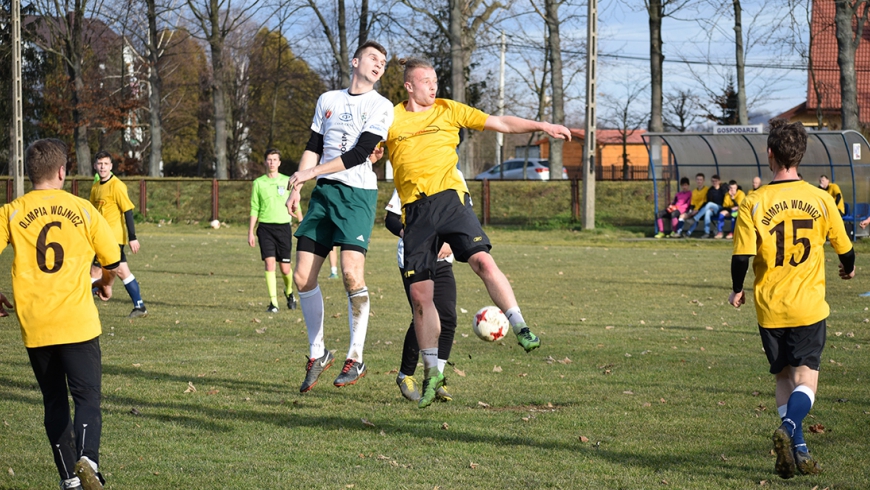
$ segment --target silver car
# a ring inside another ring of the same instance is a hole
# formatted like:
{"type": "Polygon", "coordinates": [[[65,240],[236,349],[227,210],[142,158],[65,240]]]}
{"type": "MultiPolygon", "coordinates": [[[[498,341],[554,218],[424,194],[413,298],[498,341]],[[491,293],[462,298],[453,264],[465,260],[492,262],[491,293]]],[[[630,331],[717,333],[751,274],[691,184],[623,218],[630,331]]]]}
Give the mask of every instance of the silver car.
{"type": "MultiPolygon", "coordinates": [[[[497,180],[502,179],[501,172],[501,167],[504,167],[503,179],[508,180],[523,180],[523,166],[526,159],[511,159],[493,167],[486,171],[475,176],[474,180],[497,180]]],[[[526,180],[550,180],[550,172],[548,160],[536,158],[529,158],[526,167],[526,180]]],[[[563,175],[563,179],[567,179],[567,172],[563,167],[562,171],[563,175]]]]}

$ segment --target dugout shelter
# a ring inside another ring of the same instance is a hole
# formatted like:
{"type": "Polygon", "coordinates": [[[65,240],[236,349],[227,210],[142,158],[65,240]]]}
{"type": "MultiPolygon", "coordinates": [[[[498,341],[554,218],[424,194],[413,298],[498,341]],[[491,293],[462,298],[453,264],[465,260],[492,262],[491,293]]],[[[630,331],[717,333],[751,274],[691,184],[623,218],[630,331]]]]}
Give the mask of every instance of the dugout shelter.
{"type": "MultiPolygon", "coordinates": [[[[687,133],[644,133],[642,137],[648,151],[654,138],[660,138],[661,144],[668,147],[669,160],[659,163],[654,162],[650,151],[650,175],[653,182],[655,217],[660,216],[659,198],[664,197],[667,201],[671,196],[659,196],[659,181],[673,179],[678,184],[681,177],[688,177],[694,188],[694,178],[697,173],[704,173],[708,184],[712,174],[719,174],[724,185],[734,179],[746,193],[751,189],[752,178],[760,176],[763,184],[770,182],[772,175],[768,167],[767,152],[767,133],[731,134],[687,133]]],[[[840,187],[845,202],[846,212],[844,219],[848,230],[854,230],[867,236],[867,231],[858,229],[857,222],[870,215],[870,145],[860,132],[848,131],[808,131],[807,150],[799,167],[803,179],[817,186],[819,177],[825,175],[840,187]]]]}

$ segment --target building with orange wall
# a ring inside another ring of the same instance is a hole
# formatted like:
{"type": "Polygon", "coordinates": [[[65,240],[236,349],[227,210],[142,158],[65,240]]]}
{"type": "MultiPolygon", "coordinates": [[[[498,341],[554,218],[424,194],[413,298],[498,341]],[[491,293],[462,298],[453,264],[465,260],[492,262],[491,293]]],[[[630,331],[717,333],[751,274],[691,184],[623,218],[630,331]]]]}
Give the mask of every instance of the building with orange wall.
{"type": "MultiPolygon", "coordinates": [[[[597,178],[621,180],[623,167],[623,148],[621,131],[614,129],[596,129],[596,156],[597,178]]],[[[632,171],[629,175],[629,179],[648,179],[646,170],[649,166],[649,153],[641,137],[647,130],[639,129],[628,134],[626,140],[626,152],[628,163],[632,171]]],[[[572,140],[563,145],[563,164],[567,171],[569,178],[574,178],[580,174],[582,169],[583,146],[585,142],[585,129],[571,129],[572,140]]],[[[540,148],[541,158],[549,158],[549,139],[545,138],[535,142],[540,148]]],[[[667,162],[668,154],[668,147],[663,147],[663,157],[667,162]]]]}

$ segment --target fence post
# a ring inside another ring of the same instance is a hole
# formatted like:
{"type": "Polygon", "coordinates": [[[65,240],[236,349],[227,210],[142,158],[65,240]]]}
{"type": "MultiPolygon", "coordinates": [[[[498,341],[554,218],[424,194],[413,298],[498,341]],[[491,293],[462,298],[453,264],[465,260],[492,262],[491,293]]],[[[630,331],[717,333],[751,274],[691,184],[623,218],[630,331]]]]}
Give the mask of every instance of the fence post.
{"type": "Polygon", "coordinates": [[[571,179],[571,197],[572,219],[573,221],[578,222],[580,218],[579,180],[575,177],[574,179],[571,179]]]}
{"type": "Polygon", "coordinates": [[[71,193],[77,197],[79,196],[79,188],[78,183],[79,185],[78,179],[72,179],[71,182],[71,193]]]}
{"type": "Polygon", "coordinates": [[[488,179],[484,179],[482,184],[483,188],[483,203],[482,207],[483,221],[483,225],[489,225],[490,219],[490,182],[488,179]]]}
{"type": "Polygon", "coordinates": [[[218,205],[219,199],[219,193],[218,180],[213,178],[212,183],[212,220],[219,220],[219,215],[218,213],[219,209],[218,205]]]}
{"type": "Polygon", "coordinates": [[[140,212],[142,213],[143,217],[147,217],[147,192],[146,181],[142,178],[139,183],[139,193],[140,191],[139,200],[140,212]]]}

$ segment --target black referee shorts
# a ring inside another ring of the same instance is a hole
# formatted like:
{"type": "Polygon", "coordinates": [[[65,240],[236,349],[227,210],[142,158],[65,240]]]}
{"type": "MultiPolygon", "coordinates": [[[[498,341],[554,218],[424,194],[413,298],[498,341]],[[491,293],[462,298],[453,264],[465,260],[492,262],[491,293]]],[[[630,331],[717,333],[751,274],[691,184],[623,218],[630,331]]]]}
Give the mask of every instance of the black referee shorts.
{"type": "Polygon", "coordinates": [[[826,341],[826,319],[812,325],[799,327],[777,328],[764,328],[759,326],[763,347],[769,362],[771,374],[778,374],[787,366],[797,367],[806,366],[815,371],[820,370],[821,357],[826,341]]]}
{"type": "Polygon", "coordinates": [[[264,260],[269,257],[274,257],[278,261],[284,263],[290,263],[292,250],[292,233],[290,223],[283,224],[263,223],[259,223],[256,232],[261,252],[261,259],[264,260]]]}
{"type": "Polygon", "coordinates": [[[424,197],[405,206],[404,250],[405,276],[411,283],[420,281],[434,279],[438,252],[444,242],[449,243],[457,260],[465,263],[473,254],[480,252],[490,252],[491,244],[474,212],[468,194],[462,194],[462,200],[456,190],[446,190],[433,195],[424,197]]]}

